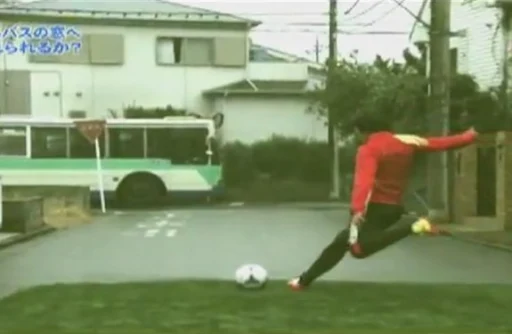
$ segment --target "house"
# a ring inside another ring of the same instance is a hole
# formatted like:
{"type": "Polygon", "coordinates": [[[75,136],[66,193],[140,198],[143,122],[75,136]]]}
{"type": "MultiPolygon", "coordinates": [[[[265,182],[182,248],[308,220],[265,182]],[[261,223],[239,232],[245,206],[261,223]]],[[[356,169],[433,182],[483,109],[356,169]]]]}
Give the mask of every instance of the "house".
{"type": "Polygon", "coordinates": [[[124,2],[122,7],[115,1],[46,0],[0,7],[0,20],[4,41],[15,43],[45,43],[47,36],[21,37],[21,30],[34,32],[38,28],[50,29],[65,26],[77,36],[69,36],[64,42],[80,43],[80,50],[57,55],[46,55],[29,52],[8,54],[4,49],[0,57],[0,81],[5,83],[0,91],[0,113],[32,115],[38,117],[79,117],[99,118],[108,117],[112,109],[119,115],[124,106],[163,107],[168,105],[207,117],[220,111],[225,114],[225,122],[222,130],[224,141],[240,140],[247,142],[266,138],[273,134],[318,139],[327,138],[323,121],[305,112],[310,104],[306,97],[307,89],[322,81],[320,67],[314,69],[310,64],[302,62],[276,61],[271,59],[250,61],[250,32],[259,22],[239,17],[160,0],[136,0],[124,2]]]}
{"type": "MultiPolygon", "coordinates": [[[[504,60],[509,58],[509,52],[511,44],[509,46],[510,33],[503,29],[503,11],[499,4],[509,0],[486,1],[482,0],[465,0],[463,1],[451,1],[451,32],[450,45],[452,53],[452,67],[460,73],[472,75],[482,89],[500,86],[505,68],[504,60]]],[[[411,42],[417,45],[422,44],[428,47],[428,29],[420,22],[416,21],[413,26],[409,37],[411,42]]],[[[429,0],[424,0],[418,15],[423,22],[429,23],[430,19],[429,0]]]]}
{"type": "Polygon", "coordinates": [[[327,129],[324,118],[319,118],[317,114],[310,112],[311,102],[305,92],[311,89],[325,85],[325,74],[323,66],[299,57],[260,45],[252,44],[250,50],[249,76],[240,81],[205,91],[204,96],[211,98],[214,102],[214,111],[225,113],[224,141],[238,140],[249,142],[266,139],[269,133],[292,137],[299,137],[310,140],[327,140],[327,129]]]}

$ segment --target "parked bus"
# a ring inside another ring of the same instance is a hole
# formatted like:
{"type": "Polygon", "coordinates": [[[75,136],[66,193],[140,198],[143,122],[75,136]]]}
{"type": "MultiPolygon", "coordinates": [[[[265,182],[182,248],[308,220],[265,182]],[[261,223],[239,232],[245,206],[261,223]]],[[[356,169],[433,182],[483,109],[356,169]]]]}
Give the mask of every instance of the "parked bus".
{"type": "MultiPolygon", "coordinates": [[[[156,203],[168,195],[177,196],[183,195],[216,196],[221,190],[221,169],[216,148],[214,122],[208,119],[176,118],[169,117],[164,119],[107,119],[105,131],[98,139],[101,153],[104,189],[107,198],[114,198],[125,204],[135,205],[156,203]]],[[[98,194],[98,182],[94,147],[77,128],[73,119],[46,119],[0,117],[0,174],[4,185],[89,185],[93,196],[98,194]]]]}

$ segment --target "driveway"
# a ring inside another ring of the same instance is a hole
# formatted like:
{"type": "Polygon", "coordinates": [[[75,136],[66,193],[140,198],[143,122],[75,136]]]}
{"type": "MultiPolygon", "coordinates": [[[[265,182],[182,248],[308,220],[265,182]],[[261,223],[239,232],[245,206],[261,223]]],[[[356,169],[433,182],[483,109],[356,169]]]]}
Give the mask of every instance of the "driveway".
{"type": "MultiPolygon", "coordinates": [[[[281,206],[220,208],[193,208],[152,211],[117,212],[98,219],[95,223],[61,231],[0,251],[0,297],[25,287],[42,284],[85,282],[114,282],[192,278],[232,279],[236,267],[245,263],[257,263],[266,267],[273,279],[286,279],[299,273],[309,264],[347,218],[348,212],[328,208],[320,209],[281,206]]],[[[327,275],[324,279],[386,282],[423,282],[512,283],[512,254],[443,237],[411,237],[364,261],[351,259],[348,255],[344,262],[327,275]]]]}

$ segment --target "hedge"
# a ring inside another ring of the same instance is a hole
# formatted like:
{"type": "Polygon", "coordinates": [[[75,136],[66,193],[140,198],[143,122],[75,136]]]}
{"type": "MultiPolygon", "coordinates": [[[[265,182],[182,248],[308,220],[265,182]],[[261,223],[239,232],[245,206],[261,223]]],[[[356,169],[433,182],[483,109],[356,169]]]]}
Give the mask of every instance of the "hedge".
{"type": "MultiPolygon", "coordinates": [[[[235,142],[224,145],[222,155],[224,173],[223,178],[227,189],[236,189],[237,197],[242,193],[241,188],[252,189],[259,194],[252,196],[273,198],[277,200],[309,200],[308,196],[315,197],[310,200],[319,199],[319,194],[314,195],[311,193],[322,193],[323,199],[327,198],[330,186],[331,174],[331,156],[329,146],[324,142],[308,141],[278,136],[274,136],[268,139],[251,144],[235,142]],[[308,194],[297,194],[301,189],[308,194]],[[265,196],[265,189],[269,189],[265,196]]],[[[353,167],[353,148],[340,149],[340,174],[345,175],[351,172],[353,167]]]]}

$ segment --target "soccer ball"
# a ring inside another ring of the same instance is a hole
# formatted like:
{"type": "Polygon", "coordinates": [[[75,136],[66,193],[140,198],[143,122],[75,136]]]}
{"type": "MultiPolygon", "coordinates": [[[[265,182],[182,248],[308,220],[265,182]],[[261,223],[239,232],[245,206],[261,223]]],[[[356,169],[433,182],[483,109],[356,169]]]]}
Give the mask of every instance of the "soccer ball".
{"type": "Polygon", "coordinates": [[[238,268],[235,273],[235,278],[237,285],[243,288],[248,289],[262,289],[267,282],[268,278],[268,274],[265,268],[259,265],[255,264],[245,264],[238,268]]]}

